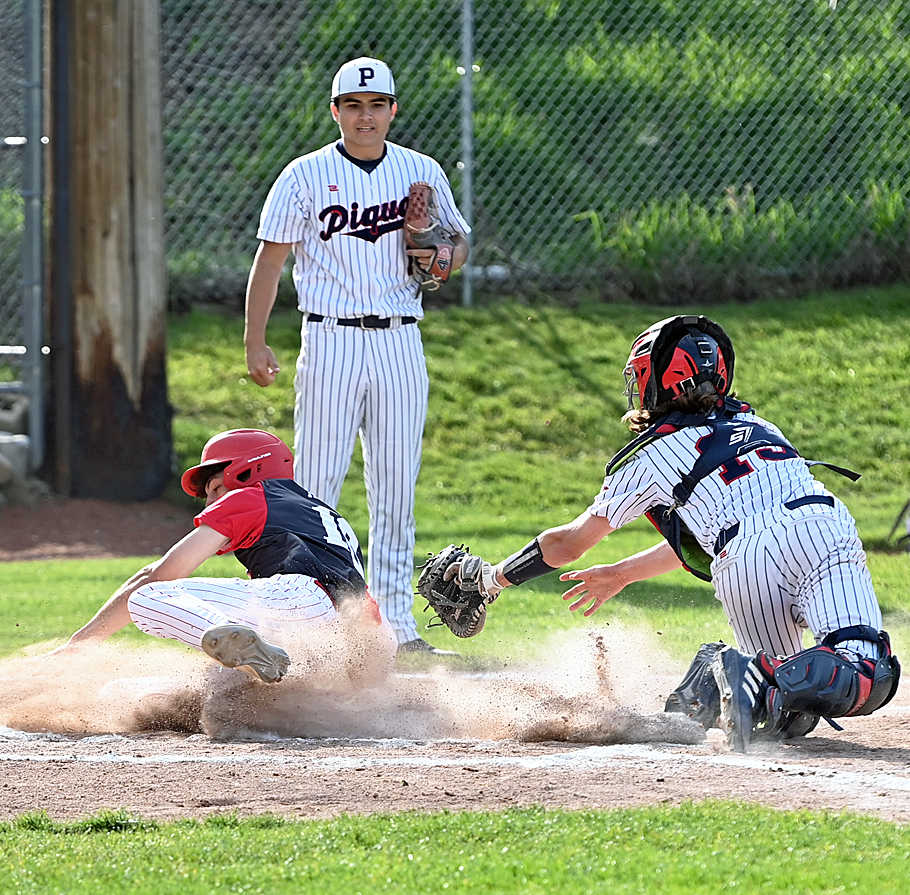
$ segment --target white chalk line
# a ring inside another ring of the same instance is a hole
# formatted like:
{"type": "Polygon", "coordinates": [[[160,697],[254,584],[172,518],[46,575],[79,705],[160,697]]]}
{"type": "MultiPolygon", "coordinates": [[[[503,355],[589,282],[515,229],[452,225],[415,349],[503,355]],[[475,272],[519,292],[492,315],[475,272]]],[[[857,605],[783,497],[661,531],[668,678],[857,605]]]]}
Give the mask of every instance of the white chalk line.
{"type": "MultiPolygon", "coordinates": [[[[504,743],[469,742],[473,754],[449,757],[417,753],[431,743],[407,740],[310,740],[277,738],[270,742],[293,748],[296,744],[306,749],[293,755],[269,754],[230,754],[208,755],[176,754],[135,755],[123,754],[115,748],[103,753],[49,752],[36,753],[0,752],[0,762],[28,762],[142,765],[198,764],[203,765],[256,765],[289,766],[304,764],[310,770],[340,771],[353,769],[390,768],[412,769],[458,767],[476,769],[512,767],[528,770],[625,770],[630,761],[700,765],[777,772],[832,792],[865,792],[871,795],[910,792],[910,777],[880,772],[870,773],[841,770],[778,759],[771,760],[747,755],[691,752],[677,744],[628,744],[601,746],[581,746],[572,750],[532,756],[477,754],[485,748],[503,749],[504,743]],[[376,749],[376,756],[317,756],[315,749],[343,744],[348,747],[376,749]]],[[[127,738],[115,736],[85,737],[80,743],[94,745],[136,743],[127,738]]],[[[4,736],[14,732],[0,728],[0,742],[26,738],[22,735],[4,736]]],[[[465,741],[438,741],[437,745],[461,743],[465,741]]]]}

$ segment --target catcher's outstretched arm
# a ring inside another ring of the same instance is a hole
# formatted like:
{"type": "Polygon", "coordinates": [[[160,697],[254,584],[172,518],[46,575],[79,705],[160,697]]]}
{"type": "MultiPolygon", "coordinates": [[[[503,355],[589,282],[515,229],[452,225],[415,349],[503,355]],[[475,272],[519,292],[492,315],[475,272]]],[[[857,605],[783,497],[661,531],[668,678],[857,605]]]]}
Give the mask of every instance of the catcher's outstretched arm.
{"type": "Polygon", "coordinates": [[[619,593],[629,584],[654,577],[681,567],[681,562],[667,541],[653,547],[613,564],[601,565],[561,574],[560,580],[580,582],[563,594],[564,601],[575,600],[569,607],[573,612],[588,605],[583,615],[588,618],[606,602],[619,593]]]}
{"type": "Polygon", "coordinates": [[[422,567],[416,589],[440,619],[457,637],[473,637],[482,631],[485,624],[487,605],[495,601],[502,589],[509,585],[516,585],[556,570],[557,566],[576,559],[613,530],[605,518],[591,515],[586,512],[569,524],[545,531],[525,547],[494,567],[464,546],[451,545],[430,557],[422,567]]]}
{"type": "Polygon", "coordinates": [[[571,522],[545,531],[523,548],[495,566],[494,573],[496,582],[504,587],[510,585],[518,585],[553,571],[579,558],[614,530],[605,517],[593,515],[586,511],[571,522]]]}

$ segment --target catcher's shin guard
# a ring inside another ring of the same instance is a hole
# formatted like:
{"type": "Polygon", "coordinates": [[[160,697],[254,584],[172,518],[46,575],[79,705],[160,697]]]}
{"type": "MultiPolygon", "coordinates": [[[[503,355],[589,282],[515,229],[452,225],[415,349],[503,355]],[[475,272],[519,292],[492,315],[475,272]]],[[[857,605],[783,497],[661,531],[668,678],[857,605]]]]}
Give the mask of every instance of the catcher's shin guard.
{"type": "Polygon", "coordinates": [[[807,712],[785,711],[782,706],[781,691],[776,688],[774,676],[776,669],[782,665],[784,660],[772,656],[764,651],[760,651],[753,661],[769,685],[765,695],[766,722],[758,733],[765,739],[774,739],[780,741],[806,735],[818,725],[819,715],[807,712]]]}
{"type": "Polygon", "coordinates": [[[889,638],[886,632],[872,632],[867,628],[861,638],[857,637],[855,629],[844,629],[854,633],[845,637],[842,631],[826,638],[822,645],[805,650],[776,665],[773,672],[773,684],[767,700],[770,715],[776,711],[805,713],[830,718],[870,714],[890,701],[897,689],[900,677],[900,664],[891,651],[889,638]],[[856,662],[848,661],[833,649],[834,645],[847,639],[868,639],[881,644],[883,655],[877,660],[863,658],[856,662]]]}

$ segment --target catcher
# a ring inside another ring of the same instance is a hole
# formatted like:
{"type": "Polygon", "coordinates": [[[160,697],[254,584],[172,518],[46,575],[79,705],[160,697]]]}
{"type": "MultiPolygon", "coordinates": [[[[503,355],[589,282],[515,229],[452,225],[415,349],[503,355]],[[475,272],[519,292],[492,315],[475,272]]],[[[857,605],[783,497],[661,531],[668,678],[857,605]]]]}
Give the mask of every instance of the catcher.
{"type": "MultiPolygon", "coordinates": [[[[812,476],[811,467],[820,461],[804,460],[779,430],[732,394],[734,347],[721,326],[702,316],[679,316],[657,322],[635,340],[624,372],[629,409],[624,418],[635,436],[607,465],[604,484],[591,506],[571,523],[544,531],[529,544],[495,566],[453,545],[429,560],[422,570],[417,589],[457,636],[472,636],[482,630],[487,606],[508,586],[518,585],[573,562],[616,529],[645,514],[665,538],[660,544],[620,561],[561,574],[562,581],[576,582],[562,597],[588,617],[627,586],[681,567],[713,584],[740,648],[721,643],[703,644],[682,683],[667,701],[666,710],[685,712],[708,726],[720,726],[734,750],[746,751],[753,735],[783,739],[809,733],[820,720],[870,713],[889,702],[897,689],[901,667],[892,652],[855,524],[845,505],[812,476]],[[803,650],[801,637],[808,628],[817,644],[803,650]]],[[[830,467],[856,479],[848,470],[830,467]]]]}

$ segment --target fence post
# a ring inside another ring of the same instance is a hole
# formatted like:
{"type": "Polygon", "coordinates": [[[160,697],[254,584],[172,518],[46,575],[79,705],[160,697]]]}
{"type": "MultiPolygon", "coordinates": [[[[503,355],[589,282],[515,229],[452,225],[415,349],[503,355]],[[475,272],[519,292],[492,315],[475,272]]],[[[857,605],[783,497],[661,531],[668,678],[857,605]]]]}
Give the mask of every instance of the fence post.
{"type": "Polygon", "coordinates": [[[54,0],[54,11],[62,14],[55,27],[67,31],[57,35],[64,55],[53,54],[54,98],[69,108],[55,109],[54,158],[53,234],[62,242],[54,245],[53,341],[55,406],[66,411],[62,418],[55,414],[53,446],[59,489],[69,496],[124,501],[150,499],[159,496],[172,476],[171,409],[167,399],[166,374],[167,299],[165,281],[163,221],[163,153],[158,0],[54,0]],[[63,205],[58,205],[57,186],[64,188],[63,205]],[[72,269],[57,271],[62,256],[72,269]]]}
{"type": "Polygon", "coordinates": [[[43,184],[42,47],[42,0],[25,0],[25,132],[26,140],[22,192],[24,203],[23,253],[23,314],[25,347],[24,380],[29,400],[29,421],[30,471],[34,471],[43,463],[44,447],[44,420],[43,291],[43,184]]]}
{"type": "MultiPolygon", "coordinates": [[[[473,228],[473,167],[474,161],[473,132],[473,73],[474,69],[473,54],[473,31],[474,27],[473,10],[473,0],[462,0],[462,119],[461,128],[462,158],[462,191],[461,210],[469,225],[473,228]]],[[[470,258],[462,270],[462,305],[470,308],[473,304],[473,266],[470,258]]]]}

